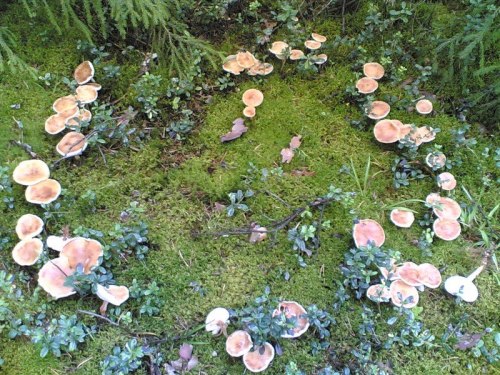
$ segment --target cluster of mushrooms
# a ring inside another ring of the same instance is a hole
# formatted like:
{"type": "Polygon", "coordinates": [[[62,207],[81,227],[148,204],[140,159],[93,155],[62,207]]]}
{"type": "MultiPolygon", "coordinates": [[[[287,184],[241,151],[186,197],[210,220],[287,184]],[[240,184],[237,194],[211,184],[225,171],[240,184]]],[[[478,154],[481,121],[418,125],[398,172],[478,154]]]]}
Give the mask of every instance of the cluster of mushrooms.
{"type": "Polygon", "coordinates": [[[223,70],[234,75],[238,75],[243,72],[246,71],[248,75],[253,76],[259,75],[264,76],[270,74],[274,68],[272,64],[262,62],[256,58],[251,52],[247,51],[240,51],[235,55],[230,55],[225,58],[223,65],[223,70]]]}
{"type": "Polygon", "coordinates": [[[249,89],[244,92],[242,96],[242,100],[246,107],[244,108],[243,113],[244,116],[250,119],[254,118],[256,114],[256,107],[260,106],[264,99],[264,95],[260,90],[256,89],[249,89]]]}
{"type": "MultiPolygon", "coordinates": [[[[273,42],[271,47],[269,50],[275,57],[281,60],[285,60],[288,58],[293,61],[302,60],[307,58],[305,54],[302,50],[298,49],[293,49],[285,42],[281,41],[273,42]]],[[[311,33],[311,40],[306,40],[304,44],[306,48],[312,51],[316,51],[321,48],[323,43],[327,41],[327,37],[316,33],[311,33]]],[[[311,56],[311,60],[318,65],[324,64],[328,59],[328,57],[325,53],[311,56]]]]}
{"type": "MultiPolygon", "coordinates": [[[[78,129],[82,122],[90,122],[92,118],[92,113],[84,106],[95,101],[98,96],[98,92],[101,88],[100,84],[94,82],[90,82],[94,76],[94,69],[93,64],[89,61],[85,61],[80,64],[76,68],[73,75],[78,85],[74,94],[61,97],[54,102],[52,107],[56,114],[50,116],[45,122],[45,131],[49,134],[53,135],[61,133],[67,128],[71,128],[78,129]]],[[[64,135],[56,147],[56,151],[64,157],[72,157],[81,154],[86,149],[87,145],[85,137],[81,132],[75,131],[71,131],[64,135]]]]}
{"type": "MultiPolygon", "coordinates": [[[[388,144],[398,142],[403,140],[411,142],[418,146],[423,143],[432,142],[435,138],[435,133],[432,128],[428,126],[416,127],[410,124],[404,124],[398,120],[385,119],[390,112],[390,105],[383,101],[376,100],[372,102],[367,110],[367,117],[378,121],[375,125],[373,131],[376,140],[381,143],[388,144]]],[[[384,67],[375,61],[364,64],[363,69],[364,76],[357,81],[356,88],[360,94],[370,94],[374,92],[378,89],[378,80],[384,76],[385,72],[384,67]]],[[[432,102],[426,99],[422,99],[417,102],[415,107],[418,113],[425,115],[432,113],[433,107],[432,102]]]]}
{"type": "MultiPolygon", "coordinates": [[[[229,323],[230,315],[227,309],[219,307],[212,310],[207,316],[205,322],[206,331],[210,332],[214,335],[224,334],[226,338],[226,352],[232,357],[238,358],[241,357],[245,366],[250,372],[255,373],[261,372],[267,369],[273,360],[275,355],[275,350],[272,344],[268,342],[261,346],[254,346],[251,336],[246,330],[237,330],[228,335],[227,330],[229,323]]],[[[295,319],[295,327],[288,332],[282,334],[282,338],[297,338],[306,332],[310,324],[308,319],[306,310],[298,303],[294,301],[281,301],[272,314],[273,317],[283,314],[288,319],[295,319]]]]}

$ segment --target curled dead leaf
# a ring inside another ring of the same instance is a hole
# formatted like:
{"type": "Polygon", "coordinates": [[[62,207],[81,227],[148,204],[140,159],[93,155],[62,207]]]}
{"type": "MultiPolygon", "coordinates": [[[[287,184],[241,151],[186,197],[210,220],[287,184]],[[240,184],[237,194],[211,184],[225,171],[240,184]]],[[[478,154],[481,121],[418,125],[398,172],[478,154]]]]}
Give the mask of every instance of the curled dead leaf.
{"type": "Polygon", "coordinates": [[[244,124],[244,120],[241,118],[239,118],[233,121],[233,125],[231,131],[220,137],[221,141],[222,142],[227,142],[238,138],[249,129],[244,124]]]}
{"type": "Polygon", "coordinates": [[[294,154],[294,151],[290,148],[285,148],[281,150],[282,162],[283,163],[290,163],[293,158],[294,154]]]}

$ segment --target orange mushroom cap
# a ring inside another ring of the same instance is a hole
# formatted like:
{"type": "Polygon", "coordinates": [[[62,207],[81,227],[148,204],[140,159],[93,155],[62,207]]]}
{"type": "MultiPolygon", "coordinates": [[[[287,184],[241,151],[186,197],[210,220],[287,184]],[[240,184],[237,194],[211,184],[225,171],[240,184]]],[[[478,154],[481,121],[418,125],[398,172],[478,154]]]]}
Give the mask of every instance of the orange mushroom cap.
{"type": "Polygon", "coordinates": [[[37,238],[27,238],[20,241],[14,248],[12,252],[12,257],[16,263],[22,266],[29,266],[35,264],[40,257],[43,250],[43,244],[41,240],[37,238]]]}
{"type": "Polygon", "coordinates": [[[235,357],[240,357],[249,352],[253,345],[252,340],[250,336],[247,331],[241,330],[237,330],[227,337],[226,342],[226,351],[230,356],[235,357]]]}
{"type": "Polygon", "coordinates": [[[379,223],[374,220],[370,219],[363,219],[354,224],[353,231],[353,238],[357,248],[367,246],[369,242],[372,242],[378,247],[382,246],[385,241],[385,233],[382,227],[379,223]]]}
{"type": "Polygon", "coordinates": [[[58,181],[52,179],[48,179],[33,185],[28,186],[25,192],[25,199],[29,202],[35,204],[47,204],[52,202],[56,200],[59,196],[61,192],[61,186],[58,181]]]}
{"type": "Polygon", "coordinates": [[[304,59],[305,57],[305,55],[303,51],[298,49],[292,49],[290,52],[290,60],[297,60],[304,59]]]}
{"type": "Polygon", "coordinates": [[[274,358],[275,352],[274,348],[271,344],[266,342],[262,347],[254,347],[254,351],[250,351],[243,355],[243,361],[245,366],[250,372],[257,373],[266,370],[274,358]]]}
{"type": "Polygon", "coordinates": [[[312,39],[318,42],[323,43],[327,41],[327,37],[316,33],[312,33],[311,35],[312,39]]]}
{"type": "Polygon", "coordinates": [[[371,119],[378,120],[385,118],[389,113],[390,111],[390,105],[383,101],[375,101],[371,103],[367,116],[371,119]]]}
{"type": "Polygon", "coordinates": [[[257,107],[263,103],[264,97],[263,93],[259,90],[255,89],[248,89],[243,93],[242,100],[245,105],[249,107],[257,107]]]}
{"type": "Polygon", "coordinates": [[[450,191],[454,189],[456,187],[457,183],[456,179],[455,178],[452,173],[446,172],[442,172],[444,173],[439,174],[437,178],[437,182],[439,187],[444,190],[450,191]]]}
{"type": "Polygon", "coordinates": [[[413,223],[415,219],[413,212],[407,210],[395,208],[391,211],[390,216],[390,220],[397,226],[403,228],[410,228],[413,223]]]}
{"type": "Polygon", "coordinates": [[[384,119],[385,120],[378,121],[375,125],[373,130],[375,138],[378,142],[387,144],[397,142],[400,138],[400,129],[397,125],[392,122],[392,120],[384,119]]]}
{"type": "Polygon", "coordinates": [[[53,110],[58,113],[67,112],[65,111],[74,110],[78,105],[75,96],[71,95],[67,95],[57,99],[53,104],[53,110]]]}
{"type": "Polygon", "coordinates": [[[287,319],[295,318],[295,327],[289,332],[282,334],[281,337],[286,338],[296,338],[300,336],[306,332],[310,325],[309,321],[307,317],[307,312],[303,306],[298,303],[294,301],[283,301],[279,303],[279,304],[277,309],[272,313],[273,317],[282,314],[284,314],[287,319]]]}
{"type": "Polygon", "coordinates": [[[16,183],[27,186],[32,185],[39,183],[48,179],[50,175],[50,171],[48,165],[44,162],[40,160],[32,159],[34,160],[27,160],[20,162],[13,172],[13,179],[16,183]]]}
{"type": "Polygon", "coordinates": [[[83,134],[78,132],[73,131],[64,135],[64,136],[56,146],[56,151],[64,157],[72,157],[81,154],[86,148],[88,144],[83,134]]]}
{"type": "Polygon", "coordinates": [[[82,104],[88,104],[93,102],[97,99],[98,95],[98,91],[97,88],[91,85],[83,85],[76,88],[76,100],[82,104]]]}
{"type": "Polygon", "coordinates": [[[404,281],[400,280],[396,280],[391,283],[390,288],[391,296],[391,300],[394,305],[399,307],[403,306],[406,308],[411,308],[415,307],[418,303],[419,299],[419,294],[417,289],[413,286],[407,285],[404,281]]]}
{"type": "Polygon", "coordinates": [[[17,224],[15,229],[16,233],[20,240],[34,237],[41,233],[44,227],[44,223],[42,219],[36,215],[30,214],[25,214],[18,219],[17,224]]]}
{"type": "Polygon", "coordinates": [[[63,298],[74,294],[77,292],[71,287],[65,286],[64,284],[68,276],[72,275],[74,273],[74,269],[70,268],[67,257],[60,257],[49,261],[41,268],[38,274],[38,284],[49,294],[56,299],[63,298]]]}
{"type": "Polygon", "coordinates": [[[93,64],[89,61],[85,61],[78,65],[74,72],[74,77],[78,84],[80,85],[84,84],[88,82],[93,78],[94,74],[94,69],[93,64]]]}
{"type": "Polygon", "coordinates": [[[371,78],[365,77],[363,77],[357,81],[356,86],[357,89],[359,93],[363,94],[367,94],[375,92],[378,88],[378,82],[375,80],[371,78]]]}
{"type": "Polygon", "coordinates": [[[66,123],[68,120],[65,116],[59,113],[58,114],[52,115],[45,121],[45,131],[49,134],[54,135],[59,133],[66,129],[66,123]]]}
{"type": "Polygon", "coordinates": [[[445,218],[439,218],[434,221],[433,226],[433,231],[437,237],[446,241],[450,241],[455,240],[459,236],[461,232],[461,228],[460,224],[457,220],[445,218]]]}
{"type": "Polygon", "coordinates": [[[433,110],[433,106],[432,102],[426,99],[422,99],[424,100],[419,100],[416,104],[416,111],[421,114],[428,114],[432,112],[433,110]]]}
{"type": "Polygon", "coordinates": [[[310,49],[311,50],[316,50],[320,48],[322,44],[320,42],[313,40],[306,40],[304,44],[306,48],[310,49]]]}
{"type": "Polygon", "coordinates": [[[450,198],[446,197],[439,197],[437,204],[433,207],[433,211],[438,218],[457,220],[461,214],[461,208],[459,204],[454,200],[450,198]]]}
{"type": "Polygon", "coordinates": [[[243,115],[248,118],[253,118],[255,116],[256,112],[256,111],[255,107],[249,106],[247,106],[243,111],[243,115]]]}
{"type": "Polygon", "coordinates": [[[76,237],[64,245],[63,249],[60,253],[60,257],[67,257],[69,266],[74,270],[79,265],[83,266],[84,273],[90,273],[91,269],[99,264],[99,258],[102,257],[103,253],[102,245],[97,241],[92,239],[88,239],[80,237],[76,237]]]}
{"type": "Polygon", "coordinates": [[[245,68],[243,69],[248,69],[255,65],[257,61],[253,54],[247,51],[243,52],[238,52],[236,56],[236,61],[240,67],[245,68]]]}
{"type": "Polygon", "coordinates": [[[272,47],[268,50],[277,57],[281,59],[284,58],[284,53],[289,49],[289,45],[286,43],[282,41],[277,41],[272,43],[272,47]]]}
{"type": "Polygon", "coordinates": [[[382,284],[374,284],[369,287],[366,292],[366,296],[371,300],[378,303],[381,302],[388,302],[391,298],[391,296],[390,289],[386,286],[382,284]]]}
{"type": "Polygon", "coordinates": [[[376,80],[381,79],[384,75],[385,71],[383,66],[380,64],[375,62],[371,62],[363,65],[363,72],[366,77],[371,78],[376,80]]]}

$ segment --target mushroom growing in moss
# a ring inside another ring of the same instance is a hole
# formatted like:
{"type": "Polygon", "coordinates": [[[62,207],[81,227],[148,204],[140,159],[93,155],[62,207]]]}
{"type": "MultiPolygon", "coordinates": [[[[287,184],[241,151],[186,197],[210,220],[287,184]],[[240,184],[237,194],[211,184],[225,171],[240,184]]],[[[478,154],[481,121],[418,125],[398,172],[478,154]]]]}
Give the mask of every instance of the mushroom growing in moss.
{"type": "Polygon", "coordinates": [[[420,114],[430,114],[433,110],[433,106],[432,102],[426,99],[422,99],[417,102],[415,107],[417,112],[420,114]]]}
{"type": "Polygon", "coordinates": [[[459,236],[461,232],[461,228],[460,224],[457,220],[453,219],[443,218],[439,218],[434,221],[433,226],[433,231],[437,237],[446,241],[450,241],[455,240],[459,236]]]}
{"type": "Polygon", "coordinates": [[[282,41],[275,41],[277,42],[273,42],[271,48],[268,50],[273,54],[279,59],[284,60],[289,50],[289,45],[286,43],[282,41]]]}
{"type": "Polygon", "coordinates": [[[391,300],[394,305],[400,307],[411,308],[415,307],[418,303],[419,299],[419,294],[417,288],[413,286],[407,285],[404,281],[400,280],[396,280],[391,283],[390,288],[391,296],[391,300]]]}
{"type": "Polygon", "coordinates": [[[47,204],[52,202],[56,200],[59,196],[61,192],[61,186],[58,181],[52,179],[48,179],[33,185],[28,186],[25,192],[25,197],[26,201],[35,204],[47,204]]]}
{"type": "Polygon", "coordinates": [[[236,55],[229,55],[225,60],[223,64],[223,70],[230,73],[234,75],[239,75],[242,71],[246,70],[244,68],[240,66],[236,60],[236,55]]]}
{"type": "Polygon", "coordinates": [[[44,223],[42,219],[36,215],[32,214],[25,214],[18,219],[15,230],[18,237],[21,240],[34,237],[41,233],[44,227],[44,223]]]}
{"type": "Polygon", "coordinates": [[[444,287],[447,292],[452,295],[459,297],[466,302],[471,303],[476,301],[479,295],[479,291],[473,282],[478,275],[482,272],[484,266],[479,266],[473,273],[467,277],[463,277],[457,275],[449,277],[445,282],[444,287]]]}
{"type": "Polygon", "coordinates": [[[244,108],[243,113],[244,116],[251,119],[251,118],[255,117],[256,113],[256,111],[255,107],[248,106],[244,108]]]}
{"type": "Polygon", "coordinates": [[[58,113],[62,113],[71,110],[73,110],[78,107],[78,104],[76,99],[74,95],[69,95],[57,99],[53,104],[53,110],[58,113]]]}
{"type": "Polygon", "coordinates": [[[372,102],[368,110],[367,116],[371,119],[376,120],[380,120],[384,118],[389,114],[390,110],[390,105],[383,101],[375,101],[373,102],[372,102]]]}
{"type": "Polygon", "coordinates": [[[306,332],[310,325],[309,321],[307,317],[307,312],[303,306],[298,303],[294,301],[283,301],[279,303],[279,304],[277,309],[273,311],[273,316],[284,314],[287,319],[295,319],[295,327],[291,330],[286,333],[282,333],[281,337],[286,338],[296,338],[300,336],[306,332]]]}
{"type": "Polygon", "coordinates": [[[228,310],[224,308],[219,307],[212,310],[207,316],[205,322],[205,327],[206,331],[210,332],[214,335],[218,335],[221,333],[225,334],[227,326],[229,322],[229,317],[230,315],[228,310]]]}
{"type": "Polygon", "coordinates": [[[396,208],[391,211],[390,216],[390,220],[397,226],[403,228],[410,228],[413,223],[415,219],[413,212],[405,209],[396,208]]]}
{"type": "Polygon", "coordinates": [[[455,178],[451,173],[447,172],[443,172],[437,176],[437,183],[440,188],[444,190],[449,191],[453,190],[456,186],[457,182],[455,178]]]}
{"type": "Polygon", "coordinates": [[[93,102],[97,99],[98,95],[98,91],[95,86],[89,85],[83,85],[76,88],[76,100],[82,104],[88,104],[93,102]]]}
{"type": "Polygon", "coordinates": [[[371,78],[376,80],[380,79],[384,76],[385,72],[384,67],[380,64],[375,62],[371,62],[363,65],[363,72],[366,77],[371,78]]]}
{"type": "Polygon", "coordinates": [[[353,237],[355,244],[358,248],[367,246],[370,243],[374,243],[378,247],[382,246],[385,241],[385,233],[382,227],[379,223],[374,220],[370,219],[363,219],[354,224],[353,231],[353,237]]]}
{"type": "Polygon", "coordinates": [[[386,119],[379,121],[375,124],[373,131],[375,138],[378,142],[387,144],[397,142],[400,138],[400,128],[393,121],[386,119]]]}
{"type": "Polygon", "coordinates": [[[360,94],[369,94],[375,92],[378,88],[378,82],[375,80],[371,78],[367,77],[362,77],[357,81],[356,86],[356,88],[360,94]]]}
{"type": "Polygon", "coordinates": [[[445,154],[441,152],[432,152],[427,155],[425,160],[427,165],[432,168],[435,169],[439,169],[445,166],[446,165],[446,161],[447,159],[445,154]]]}
{"type": "Polygon", "coordinates": [[[103,302],[100,308],[100,314],[105,315],[107,308],[108,304],[110,303],[115,306],[119,306],[129,299],[129,290],[126,286],[122,286],[110,285],[106,287],[102,285],[98,284],[96,292],[97,295],[103,302]]]}
{"type": "Polygon", "coordinates": [[[29,266],[35,264],[40,257],[43,250],[43,244],[41,240],[37,238],[27,238],[20,241],[14,248],[12,252],[12,257],[16,263],[22,266],[29,266]]]}
{"type": "Polygon", "coordinates": [[[252,348],[253,344],[252,340],[250,336],[247,331],[241,330],[237,330],[228,336],[226,340],[226,352],[232,357],[240,357],[249,352],[252,348]]]}
{"type": "Polygon", "coordinates": [[[78,132],[73,131],[66,134],[59,142],[56,147],[56,151],[62,156],[67,158],[72,157],[79,155],[84,152],[88,144],[84,135],[78,132]]]}
{"type": "Polygon", "coordinates": [[[73,288],[65,285],[67,277],[74,273],[74,269],[71,268],[68,263],[68,259],[64,257],[60,257],[48,261],[40,270],[38,274],[38,284],[49,294],[56,299],[63,298],[75,294],[76,292],[73,288]]]}
{"type": "Polygon", "coordinates": [[[263,346],[259,347],[254,347],[253,351],[250,351],[243,355],[243,361],[245,366],[250,372],[257,373],[266,370],[274,358],[275,352],[274,347],[270,343],[266,342],[263,346]]]}
{"type": "Polygon", "coordinates": [[[27,160],[20,162],[13,172],[13,179],[16,183],[27,186],[36,184],[46,180],[50,177],[50,171],[48,165],[44,162],[40,160],[32,159],[34,160],[27,160]]]}
{"type": "Polygon", "coordinates": [[[297,60],[304,59],[305,57],[304,51],[296,49],[292,49],[290,52],[290,60],[297,60]]]}
{"type": "Polygon", "coordinates": [[[380,284],[374,284],[369,287],[366,292],[366,296],[371,300],[378,303],[383,302],[389,302],[391,298],[391,295],[390,290],[386,285],[380,284]]]}
{"type": "Polygon", "coordinates": [[[242,96],[242,100],[245,105],[249,107],[257,107],[263,103],[264,97],[263,93],[260,90],[256,89],[249,89],[244,92],[242,96]]]}
{"type": "Polygon", "coordinates": [[[459,204],[454,200],[450,198],[446,197],[439,197],[435,203],[434,201],[433,210],[434,214],[439,218],[456,220],[460,217],[461,213],[461,208],[459,204]]]}
{"type": "Polygon", "coordinates": [[[316,50],[320,48],[322,44],[320,42],[313,40],[306,40],[304,44],[306,48],[310,49],[311,50],[316,50]]]}
{"type": "Polygon", "coordinates": [[[93,78],[95,70],[94,69],[93,64],[89,61],[85,61],[80,64],[77,67],[74,72],[74,77],[78,84],[80,85],[84,84],[88,82],[93,78]]]}
{"type": "Polygon", "coordinates": [[[257,61],[253,54],[247,51],[237,52],[236,59],[237,63],[244,69],[248,69],[255,65],[257,61]]]}
{"type": "Polygon", "coordinates": [[[317,33],[312,33],[311,35],[312,39],[318,42],[323,43],[327,41],[327,37],[317,33]]]}
{"type": "Polygon", "coordinates": [[[91,269],[99,264],[99,258],[103,256],[103,251],[102,246],[98,241],[81,237],[76,237],[64,245],[64,246],[60,253],[60,257],[67,257],[69,266],[73,269],[76,269],[78,265],[82,266],[85,274],[90,273],[91,269]]]}

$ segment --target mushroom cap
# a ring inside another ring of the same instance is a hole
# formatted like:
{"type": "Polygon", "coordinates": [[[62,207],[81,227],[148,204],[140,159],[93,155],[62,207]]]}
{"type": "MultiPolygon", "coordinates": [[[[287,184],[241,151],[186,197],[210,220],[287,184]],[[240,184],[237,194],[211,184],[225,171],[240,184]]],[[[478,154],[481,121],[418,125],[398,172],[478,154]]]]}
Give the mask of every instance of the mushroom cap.
{"type": "Polygon", "coordinates": [[[87,85],[95,87],[97,91],[100,91],[102,89],[102,85],[98,83],[94,82],[91,82],[87,83],[87,85]]]}
{"type": "Polygon", "coordinates": [[[381,79],[384,75],[385,71],[383,66],[380,64],[375,62],[371,62],[363,65],[363,72],[366,77],[371,78],[376,80],[381,79]]]}
{"type": "Polygon", "coordinates": [[[362,77],[357,81],[356,86],[357,91],[362,94],[367,94],[375,92],[378,88],[378,82],[375,80],[371,78],[367,77],[362,77]]]}
{"type": "Polygon", "coordinates": [[[29,266],[35,264],[40,257],[43,250],[43,244],[41,240],[37,238],[26,238],[17,243],[12,252],[12,257],[16,263],[22,266],[29,266]]]}
{"type": "Polygon", "coordinates": [[[256,89],[248,89],[243,93],[242,100],[245,105],[249,107],[257,107],[263,103],[264,97],[263,93],[260,90],[256,89]]]}
{"type": "Polygon", "coordinates": [[[422,286],[423,284],[420,278],[420,271],[417,264],[410,262],[405,262],[401,266],[397,268],[398,277],[407,284],[415,287],[422,286]]]}
{"type": "Polygon", "coordinates": [[[421,114],[428,114],[432,112],[433,110],[433,106],[432,102],[426,99],[422,99],[417,102],[415,107],[417,112],[421,114]]]}
{"type": "Polygon", "coordinates": [[[110,285],[108,287],[98,284],[96,293],[99,298],[104,301],[113,304],[111,305],[119,306],[127,300],[129,299],[129,290],[126,286],[122,286],[110,285]]]}
{"type": "Polygon", "coordinates": [[[66,120],[66,125],[74,127],[79,126],[81,122],[90,122],[92,118],[92,113],[87,109],[82,109],[77,116],[73,117],[70,118],[66,120]]]}
{"type": "Polygon", "coordinates": [[[319,34],[317,33],[312,33],[311,36],[313,40],[318,42],[323,43],[327,41],[327,37],[319,34]]]}
{"type": "Polygon", "coordinates": [[[406,137],[411,133],[413,129],[413,125],[409,124],[402,124],[399,120],[391,120],[394,122],[400,127],[400,140],[404,139],[406,137]],[[399,124],[401,123],[401,125],[399,124]]]}
{"type": "Polygon", "coordinates": [[[76,99],[74,95],[69,95],[56,99],[56,100],[53,104],[53,110],[58,113],[60,113],[65,112],[70,110],[74,110],[74,108],[78,107],[78,104],[76,99]]]}
{"type": "Polygon", "coordinates": [[[90,273],[91,269],[99,264],[99,259],[103,254],[102,246],[98,241],[81,237],[76,237],[66,243],[60,253],[60,257],[67,257],[69,266],[73,269],[76,269],[78,265],[83,266],[83,270],[85,274],[90,273]]]}
{"type": "Polygon", "coordinates": [[[390,220],[397,226],[403,228],[410,228],[413,223],[415,219],[413,212],[408,210],[400,209],[396,208],[391,211],[390,216],[390,220]]]}
{"type": "Polygon", "coordinates": [[[476,301],[479,295],[478,289],[472,281],[465,277],[456,275],[448,278],[445,282],[444,287],[446,291],[450,294],[454,296],[459,296],[463,301],[471,303],[476,301]]]}
{"type": "Polygon", "coordinates": [[[378,303],[381,302],[389,302],[391,298],[391,295],[390,290],[386,285],[380,284],[374,284],[369,287],[366,292],[366,296],[371,300],[378,303]]]}
{"type": "Polygon", "coordinates": [[[368,242],[374,242],[377,247],[382,246],[385,241],[385,233],[382,227],[379,223],[374,220],[370,219],[364,219],[358,221],[353,227],[353,238],[357,248],[367,246],[368,242]]]}
{"type": "Polygon", "coordinates": [[[251,67],[255,65],[257,61],[253,54],[247,51],[243,52],[243,51],[237,53],[236,58],[238,65],[245,69],[251,68],[251,67]]]}
{"type": "Polygon", "coordinates": [[[436,135],[432,127],[426,126],[422,126],[410,132],[410,139],[418,146],[422,144],[422,143],[426,143],[430,142],[434,140],[436,135]]]}
{"type": "Polygon", "coordinates": [[[373,101],[370,107],[367,115],[370,119],[379,120],[384,118],[389,114],[390,110],[390,105],[383,101],[373,101]]]}
{"type": "Polygon", "coordinates": [[[267,237],[267,229],[266,227],[262,227],[258,225],[255,225],[254,230],[250,235],[249,238],[249,242],[252,243],[257,243],[262,241],[266,239],[267,237]]]}
{"type": "Polygon", "coordinates": [[[314,64],[319,65],[323,64],[328,60],[328,56],[325,54],[320,54],[318,55],[312,56],[311,58],[314,64]]]}
{"type": "Polygon", "coordinates": [[[255,116],[256,112],[256,111],[255,107],[249,106],[247,106],[243,111],[243,115],[248,118],[253,118],[255,116]]]}
{"type": "Polygon", "coordinates": [[[242,330],[237,330],[227,337],[226,342],[226,351],[230,356],[235,357],[240,357],[249,352],[253,345],[251,337],[246,331],[242,330]]]}
{"type": "Polygon", "coordinates": [[[400,127],[394,124],[392,120],[385,119],[385,120],[378,121],[375,125],[373,130],[375,138],[378,142],[387,144],[397,142],[400,138],[400,127]]]}
{"type": "Polygon", "coordinates": [[[97,88],[91,85],[83,85],[76,88],[76,100],[82,104],[86,104],[94,102],[97,98],[98,96],[98,92],[97,88]]]}
{"type": "Polygon", "coordinates": [[[270,343],[266,342],[263,346],[264,348],[261,354],[262,347],[254,347],[254,351],[250,351],[243,355],[243,362],[245,366],[250,372],[257,373],[266,370],[274,358],[275,352],[274,347],[270,343]]]}
{"type": "Polygon", "coordinates": [[[239,75],[241,72],[245,70],[244,68],[239,65],[236,59],[236,55],[231,55],[226,58],[226,59],[223,64],[223,70],[230,73],[235,75],[239,75]]]}
{"type": "Polygon", "coordinates": [[[50,171],[48,165],[41,160],[32,159],[34,160],[27,160],[20,162],[13,172],[13,179],[16,183],[27,186],[36,184],[40,182],[44,181],[48,179],[50,175],[50,171]]]}
{"type": "Polygon", "coordinates": [[[433,208],[433,211],[438,218],[456,220],[460,217],[461,213],[461,208],[459,204],[454,200],[450,198],[446,197],[439,197],[439,201],[437,203],[433,208]]]}
{"type": "Polygon", "coordinates": [[[63,298],[74,294],[77,292],[71,287],[65,286],[64,284],[68,276],[74,273],[74,269],[69,268],[68,259],[64,257],[60,257],[48,261],[40,270],[38,274],[38,284],[49,294],[56,299],[63,298]]]}
{"type": "Polygon", "coordinates": [[[25,214],[18,219],[15,230],[18,237],[21,240],[34,237],[41,233],[43,229],[44,223],[42,219],[36,215],[32,214],[25,214]]]}
{"type": "Polygon", "coordinates": [[[56,147],[57,152],[64,157],[72,157],[81,154],[86,148],[88,144],[83,134],[78,132],[73,131],[64,135],[64,136],[59,142],[56,147]]]}
{"type": "Polygon", "coordinates": [[[93,78],[94,74],[94,69],[93,64],[89,61],[85,61],[78,65],[74,72],[74,77],[78,84],[80,85],[84,84],[88,82],[93,78]]]}
{"type": "Polygon", "coordinates": [[[419,299],[419,294],[417,289],[413,286],[407,285],[404,281],[400,280],[396,280],[391,283],[390,288],[391,296],[391,300],[394,305],[400,307],[404,305],[405,308],[411,308],[415,307],[418,303],[419,299]],[[411,302],[407,299],[412,298],[411,302]]]}
{"type": "Polygon", "coordinates": [[[68,242],[69,242],[74,239],[72,238],[65,238],[62,236],[57,236],[51,235],[47,237],[46,242],[47,247],[56,251],[60,252],[68,242]]]}
{"type": "Polygon", "coordinates": [[[444,190],[450,191],[454,189],[456,187],[457,183],[456,179],[455,178],[452,173],[446,172],[442,172],[444,173],[439,174],[437,178],[437,182],[439,187],[444,190]]]}
{"type": "Polygon", "coordinates": [[[295,327],[291,330],[286,333],[282,334],[281,337],[286,338],[296,338],[300,336],[308,330],[310,324],[307,316],[307,312],[303,306],[298,303],[294,301],[283,301],[279,303],[279,304],[277,309],[273,311],[273,316],[279,315],[283,313],[287,319],[295,318],[295,327]]]}
{"type": "Polygon", "coordinates": [[[446,163],[447,158],[445,154],[441,152],[430,152],[426,157],[426,163],[429,167],[438,169],[444,167],[446,163]]]}
{"type": "Polygon", "coordinates": [[[304,44],[306,48],[312,50],[316,50],[320,48],[322,44],[320,42],[313,40],[306,40],[304,44]]]}
{"type": "Polygon", "coordinates": [[[425,200],[428,205],[434,205],[438,204],[441,198],[439,194],[437,193],[431,193],[429,194],[428,194],[425,200]]]}
{"type": "Polygon", "coordinates": [[[210,332],[214,335],[219,334],[222,328],[222,326],[228,324],[230,315],[228,310],[224,308],[219,307],[212,310],[207,316],[205,322],[205,327],[206,331],[210,332]]]}
{"type": "Polygon", "coordinates": [[[279,56],[283,56],[283,51],[288,49],[289,47],[290,46],[286,43],[282,41],[275,41],[277,42],[273,42],[271,48],[268,50],[279,58],[281,57],[279,56]]]}
{"type": "Polygon", "coordinates": [[[258,75],[264,76],[270,74],[274,69],[273,65],[269,63],[261,63],[254,67],[250,68],[253,69],[256,73],[258,75]]]}
{"type": "Polygon", "coordinates": [[[59,196],[61,192],[61,186],[59,182],[53,179],[48,179],[33,185],[28,186],[25,192],[25,199],[29,202],[35,204],[47,204],[52,202],[56,200],[59,196]]]}
{"type": "Polygon", "coordinates": [[[433,230],[436,236],[441,239],[446,241],[450,241],[455,240],[459,236],[461,232],[461,228],[460,223],[456,220],[443,218],[439,218],[434,221],[433,226],[433,230]]]}
{"type": "Polygon", "coordinates": [[[68,120],[65,116],[60,113],[52,115],[45,121],[45,131],[49,134],[54,135],[59,133],[63,131],[66,127],[66,123],[68,120]]]}
{"type": "Polygon", "coordinates": [[[303,51],[298,49],[292,49],[290,52],[290,60],[297,60],[304,59],[305,57],[305,55],[303,51]]]}
{"type": "Polygon", "coordinates": [[[391,258],[390,262],[391,266],[391,268],[389,271],[387,268],[383,267],[379,267],[380,273],[381,273],[383,278],[391,281],[399,279],[399,275],[397,274],[397,270],[398,268],[396,264],[396,260],[392,258],[391,258]]]}
{"type": "Polygon", "coordinates": [[[434,289],[440,286],[442,282],[442,277],[440,271],[433,265],[429,263],[423,263],[418,266],[419,279],[423,285],[429,288],[434,289]]]}

